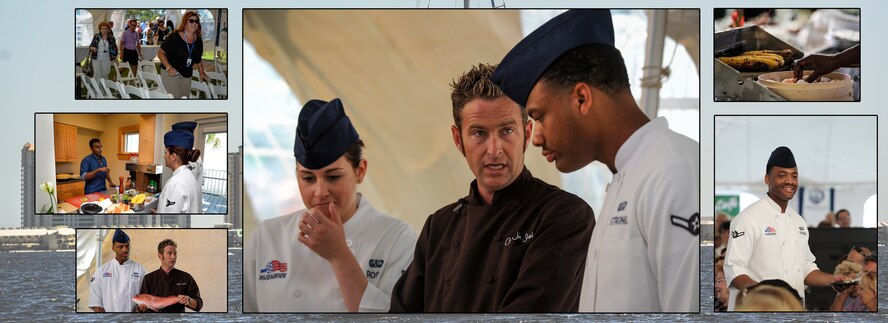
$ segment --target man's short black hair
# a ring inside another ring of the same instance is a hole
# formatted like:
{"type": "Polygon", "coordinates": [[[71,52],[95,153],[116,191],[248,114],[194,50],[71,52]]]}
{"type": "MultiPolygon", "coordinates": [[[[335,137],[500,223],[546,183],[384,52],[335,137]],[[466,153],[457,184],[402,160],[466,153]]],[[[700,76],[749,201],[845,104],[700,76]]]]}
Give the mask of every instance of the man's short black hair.
{"type": "Polygon", "coordinates": [[[864,259],[864,263],[874,262],[878,263],[877,258],[878,257],[874,254],[872,254],[870,255],[865,257],[864,259]]]}
{"type": "Polygon", "coordinates": [[[604,44],[588,44],[573,49],[565,53],[554,61],[541,76],[540,80],[550,86],[563,89],[571,88],[580,82],[586,83],[593,87],[613,96],[625,89],[629,89],[629,83],[627,69],[620,51],[615,47],[604,44]]]}
{"type": "Polygon", "coordinates": [[[91,138],[89,142],[89,148],[92,149],[93,145],[100,142],[100,139],[96,138],[91,138]]]}

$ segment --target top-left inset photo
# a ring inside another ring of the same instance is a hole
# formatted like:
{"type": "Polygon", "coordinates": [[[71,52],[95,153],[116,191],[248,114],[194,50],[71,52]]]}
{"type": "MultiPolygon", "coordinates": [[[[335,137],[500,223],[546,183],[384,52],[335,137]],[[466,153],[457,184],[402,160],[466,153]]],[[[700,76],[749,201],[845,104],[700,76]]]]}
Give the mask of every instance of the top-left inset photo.
{"type": "Polygon", "coordinates": [[[228,9],[117,9],[103,8],[99,9],[76,9],[74,23],[74,99],[228,99],[228,9]]]}

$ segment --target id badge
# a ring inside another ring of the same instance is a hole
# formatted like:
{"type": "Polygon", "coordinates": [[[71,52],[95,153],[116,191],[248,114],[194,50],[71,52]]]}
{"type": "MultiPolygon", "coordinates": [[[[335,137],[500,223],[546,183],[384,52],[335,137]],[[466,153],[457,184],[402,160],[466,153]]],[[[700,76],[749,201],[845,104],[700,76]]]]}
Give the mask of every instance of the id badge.
{"type": "Polygon", "coordinates": [[[192,59],[190,58],[188,58],[186,62],[186,67],[190,67],[192,63],[192,59]]]}

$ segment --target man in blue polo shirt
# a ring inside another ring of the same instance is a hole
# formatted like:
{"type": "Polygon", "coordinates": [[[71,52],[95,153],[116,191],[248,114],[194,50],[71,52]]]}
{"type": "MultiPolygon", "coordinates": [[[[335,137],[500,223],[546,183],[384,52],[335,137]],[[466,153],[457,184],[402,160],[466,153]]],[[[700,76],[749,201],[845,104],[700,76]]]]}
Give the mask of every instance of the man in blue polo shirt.
{"type": "Polygon", "coordinates": [[[98,138],[92,138],[89,142],[91,154],[83,158],[80,167],[80,176],[85,182],[84,194],[88,194],[105,191],[106,189],[104,183],[106,179],[112,187],[115,184],[111,178],[107,160],[102,155],[102,144],[98,138]]]}

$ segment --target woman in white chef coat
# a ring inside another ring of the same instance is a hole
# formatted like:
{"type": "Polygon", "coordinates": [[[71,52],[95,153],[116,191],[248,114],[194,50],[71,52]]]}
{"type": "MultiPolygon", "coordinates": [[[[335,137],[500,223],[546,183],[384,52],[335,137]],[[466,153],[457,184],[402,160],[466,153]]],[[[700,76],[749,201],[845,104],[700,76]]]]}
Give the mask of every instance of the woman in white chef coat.
{"type": "Polygon", "coordinates": [[[165,147],[164,154],[165,165],[172,170],[173,174],[163,187],[158,202],[157,213],[181,213],[196,214],[201,212],[201,199],[197,194],[196,181],[186,163],[196,155],[193,149],[193,135],[189,132],[178,130],[168,131],[164,136],[164,143],[165,147]]]}
{"type": "Polygon", "coordinates": [[[297,163],[296,168],[299,190],[306,209],[264,221],[249,240],[244,252],[244,312],[386,312],[389,308],[392,288],[411,262],[417,235],[406,223],[377,211],[357,190],[357,185],[363,181],[368,167],[367,161],[362,158],[363,144],[347,116],[339,99],[328,101],[310,100],[300,112],[294,149],[297,163]]]}
{"type": "MultiPolygon", "coordinates": [[[[192,157],[186,161],[186,165],[196,179],[196,192],[198,200],[202,202],[202,187],[204,180],[202,174],[203,169],[202,164],[201,151],[197,149],[192,149],[193,153],[192,157]]],[[[193,135],[198,123],[191,121],[183,121],[174,124],[171,126],[172,130],[177,130],[189,132],[193,135]]]]}

